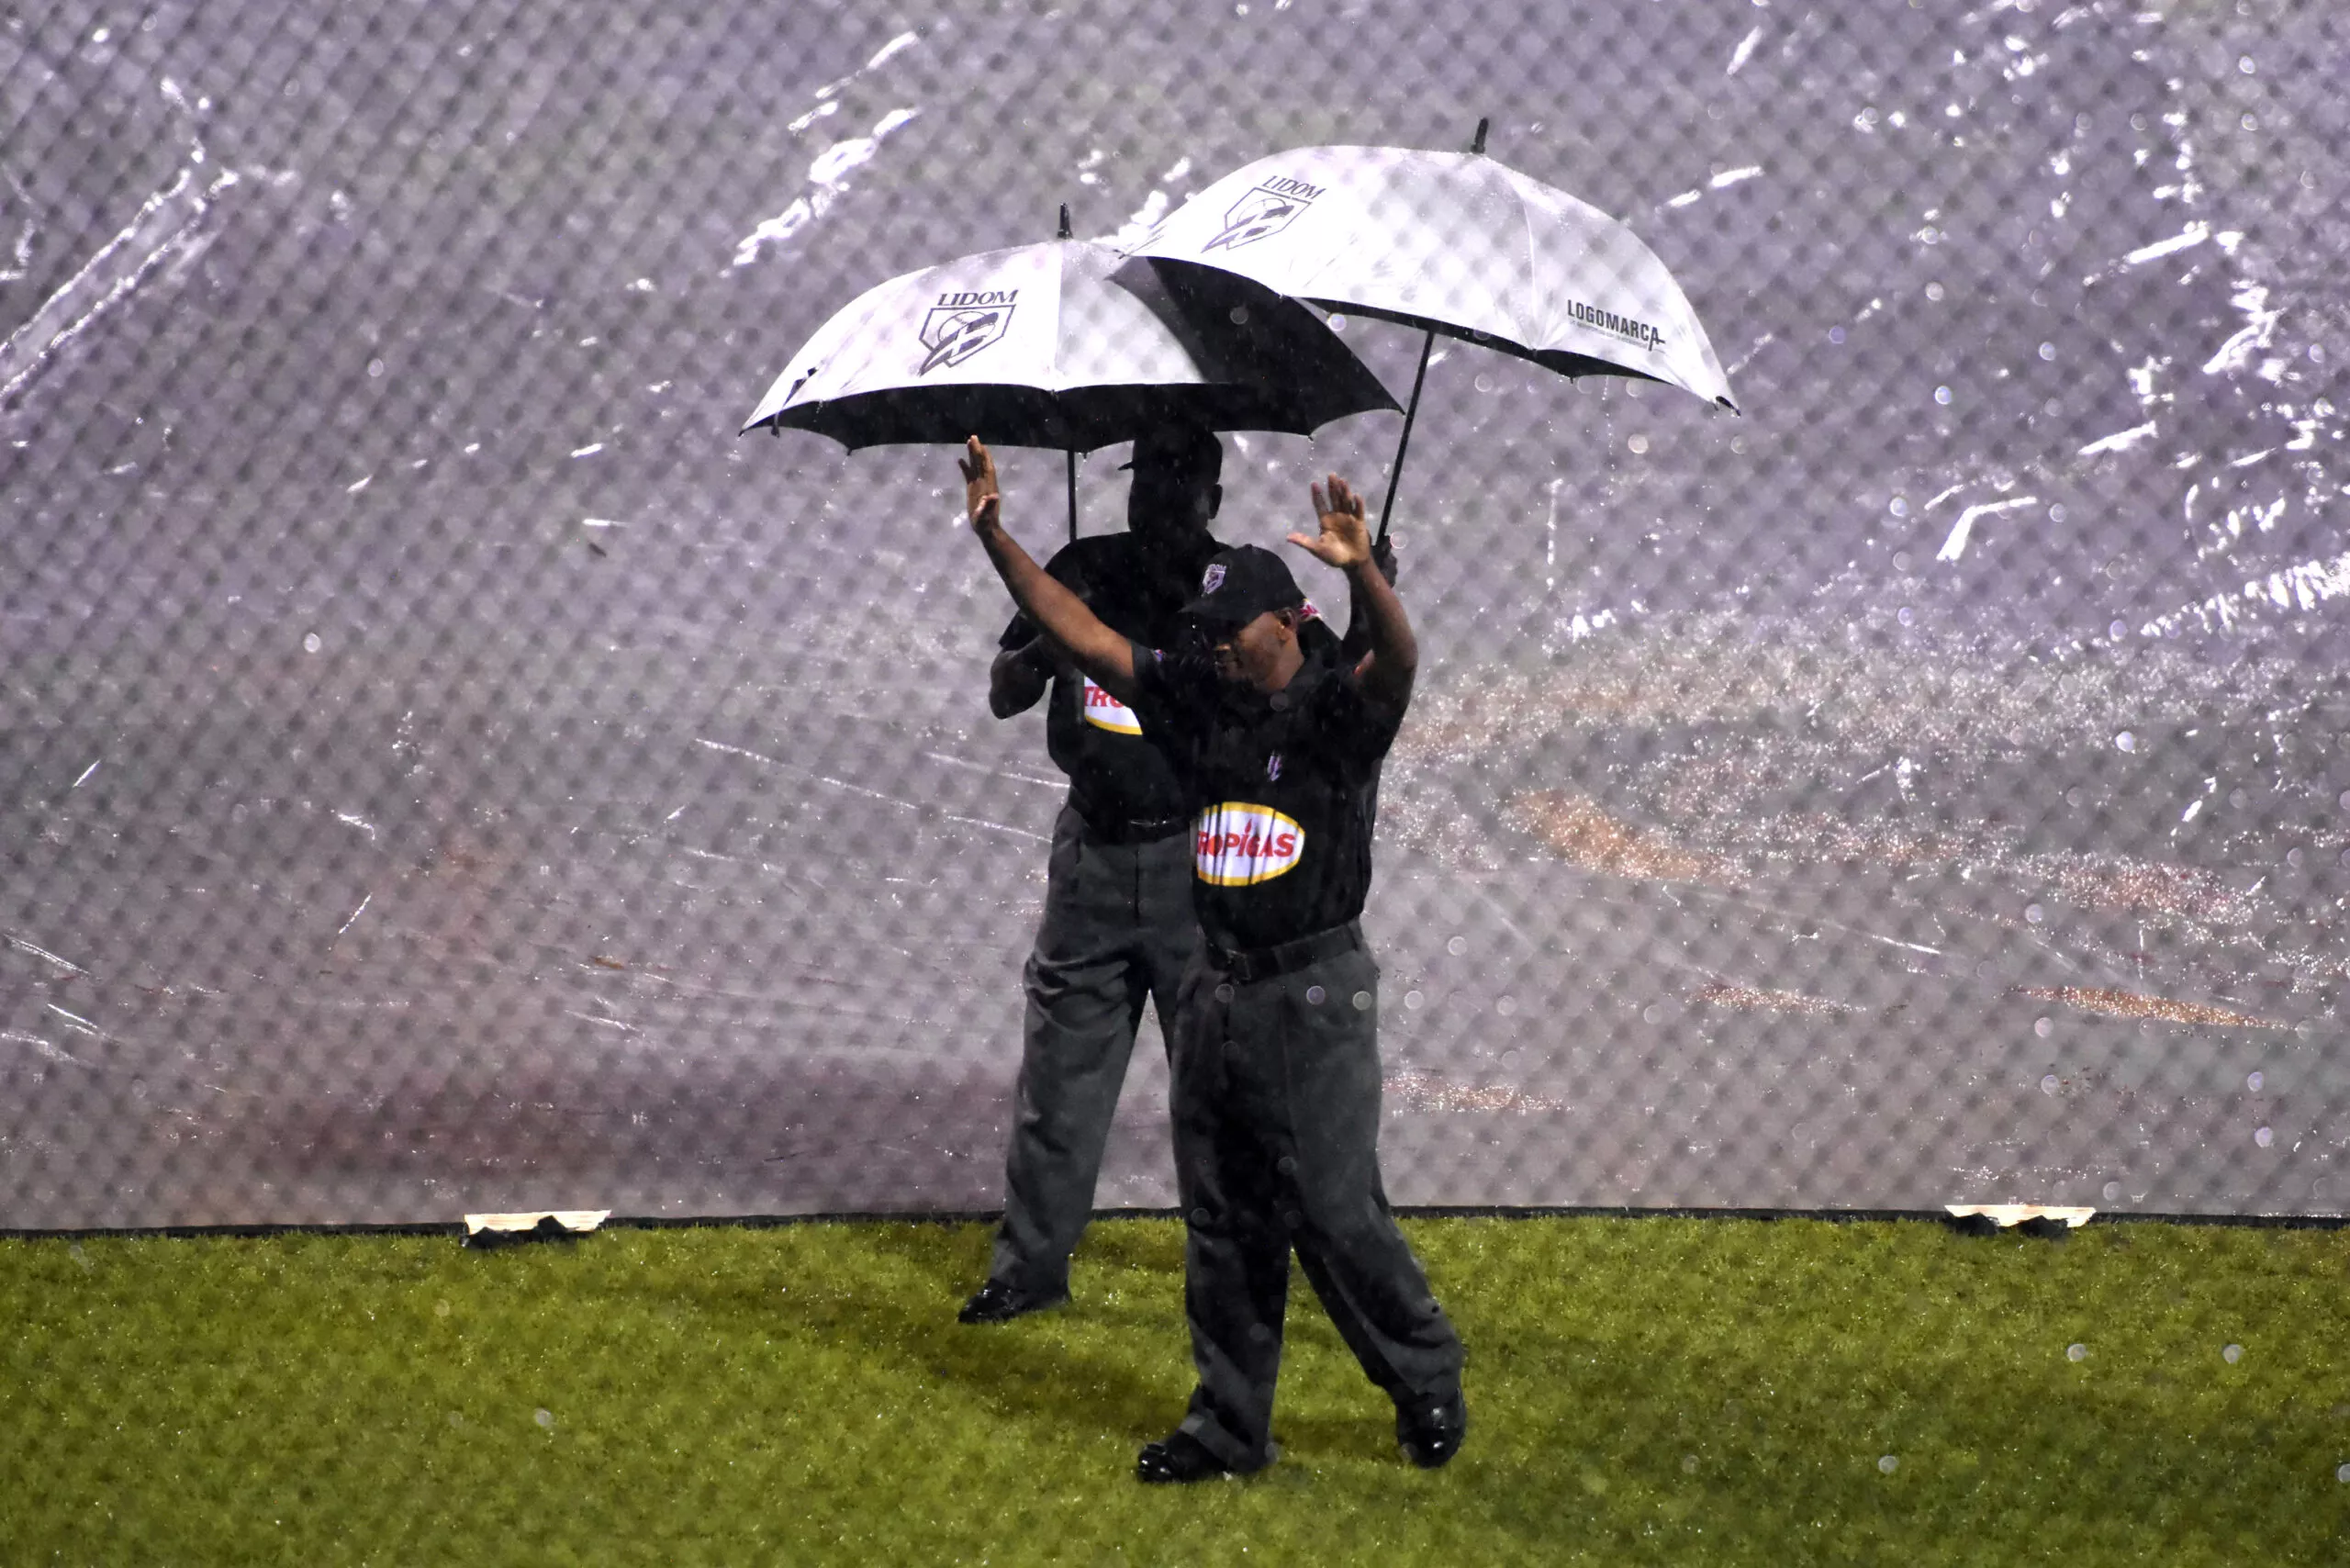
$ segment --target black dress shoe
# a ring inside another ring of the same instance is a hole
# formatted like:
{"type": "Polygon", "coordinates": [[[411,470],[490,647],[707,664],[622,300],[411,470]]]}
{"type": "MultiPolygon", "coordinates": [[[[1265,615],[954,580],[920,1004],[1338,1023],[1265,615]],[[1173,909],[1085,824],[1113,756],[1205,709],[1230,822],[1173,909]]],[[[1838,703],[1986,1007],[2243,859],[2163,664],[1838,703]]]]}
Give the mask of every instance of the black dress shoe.
{"type": "Polygon", "coordinates": [[[1187,1484],[1216,1477],[1249,1473],[1262,1466],[1240,1467],[1225,1463],[1189,1432],[1178,1429],[1164,1439],[1146,1444],[1136,1456],[1136,1473],[1138,1480],[1151,1484],[1187,1484]]]}
{"type": "Polygon", "coordinates": [[[1034,1294],[997,1280],[990,1280],[964,1304],[957,1316],[960,1323],[979,1325],[999,1324],[1030,1314],[1065,1304],[1069,1298],[1066,1290],[1048,1294],[1034,1294]]]}
{"type": "Polygon", "coordinates": [[[1397,1404],[1397,1439],[1406,1457],[1422,1469],[1435,1469],[1443,1466],[1458,1452],[1468,1428],[1468,1415],[1464,1398],[1458,1391],[1449,1397],[1397,1404]]]}

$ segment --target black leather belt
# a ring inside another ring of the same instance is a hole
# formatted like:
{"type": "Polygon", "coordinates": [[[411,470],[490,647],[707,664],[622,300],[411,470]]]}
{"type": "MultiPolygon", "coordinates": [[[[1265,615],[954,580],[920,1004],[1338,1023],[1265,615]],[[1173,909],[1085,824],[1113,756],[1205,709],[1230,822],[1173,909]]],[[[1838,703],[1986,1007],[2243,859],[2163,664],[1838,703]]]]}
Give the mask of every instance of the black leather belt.
{"type": "Polygon", "coordinates": [[[1263,948],[1237,950],[1222,948],[1212,941],[1205,944],[1208,963],[1240,983],[1249,984],[1302,969],[1324,959],[1366,946],[1359,922],[1351,922],[1294,940],[1263,948]]]}
{"type": "Polygon", "coordinates": [[[1143,820],[1117,819],[1105,825],[1080,814],[1083,838],[1088,842],[1109,846],[1125,846],[1159,840],[1185,831],[1192,824],[1190,817],[1173,817],[1143,820]]]}

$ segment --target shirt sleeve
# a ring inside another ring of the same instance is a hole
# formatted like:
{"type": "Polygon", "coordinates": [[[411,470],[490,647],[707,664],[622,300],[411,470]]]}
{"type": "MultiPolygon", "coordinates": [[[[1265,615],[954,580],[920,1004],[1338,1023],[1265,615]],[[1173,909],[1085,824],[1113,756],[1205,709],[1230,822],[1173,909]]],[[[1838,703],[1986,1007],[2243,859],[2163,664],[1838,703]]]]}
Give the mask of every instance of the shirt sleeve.
{"type": "Polygon", "coordinates": [[[1376,770],[1393,745],[1404,715],[1405,706],[1377,701],[1366,694],[1348,666],[1332,671],[1317,695],[1315,729],[1353,776],[1365,778],[1376,770]]]}

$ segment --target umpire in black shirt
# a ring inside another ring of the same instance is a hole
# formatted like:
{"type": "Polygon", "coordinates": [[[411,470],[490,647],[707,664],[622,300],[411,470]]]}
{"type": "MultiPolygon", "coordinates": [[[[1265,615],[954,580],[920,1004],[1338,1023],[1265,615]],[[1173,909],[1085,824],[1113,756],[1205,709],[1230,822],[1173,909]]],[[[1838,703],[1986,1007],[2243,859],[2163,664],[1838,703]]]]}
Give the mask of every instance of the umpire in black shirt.
{"type": "Polygon", "coordinates": [[[1038,566],[1005,531],[992,459],[974,437],[963,465],[972,524],[1017,603],[1091,680],[1130,708],[1174,767],[1194,822],[1192,892],[1204,938],[1181,980],[1172,1059],[1177,1176],[1187,1219],[1186,1308],[1199,1383],[1180,1428],[1140,1451],[1136,1473],[1146,1482],[1185,1482],[1256,1470],[1272,1460],[1270,1417],[1292,1248],[1331,1318],[1371,1380],[1394,1400],[1398,1439],[1413,1462],[1431,1468],[1451,1458],[1466,1431],[1460,1343],[1389,1210],[1375,1159],[1381,1078],[1376,1048],[1377,974],[1357,921],[1371,882],[1371,791],[1408,701],[1418,654],[1406,613],[1372,562],[1362,503],[1337,476],[1312,490],[1320,532],[1289,539],[1348,575],[1358,612],[1367,617],[1370,654],[1357,665],[1304,637],[1304,599],[1279,556],[1249,545],[1216,554],[1186,615],[1209,628],[1210,659],[1123,637],[1038,566]]]}
{"type": "MultiPolygon", "coordinates": [[[[1146,740],[1136,712],[1061,657],[1024,613],[1008,626],[990,673],[990,707],[999,719],[1032,708],[1048,688],[1047,751],[1071,785],[1054,829],[1044,915],[1024,972],[1026,1015],[1002,1219],[987,1280],[960,1311],[964,1323],[999,1323],[1068,1299],[1070,1257],[1091,1211],[1099,1167],[1147,997],[1156,999],[1162,1033],[1171,1043],[1178,982],[1199,936],[1191,900],[1190,823],[1181,789],[1164,754],[1146,740]]],[[[1168,643],[1207,561],[1221,546],[1208,531],[1220,501],[1221,442],[1206,430],[1174,422],[1152,430],[1135,443],[1126,532],[1073,540],[1044,569],[1119,634],[1154,646],[1168,643]]]]}

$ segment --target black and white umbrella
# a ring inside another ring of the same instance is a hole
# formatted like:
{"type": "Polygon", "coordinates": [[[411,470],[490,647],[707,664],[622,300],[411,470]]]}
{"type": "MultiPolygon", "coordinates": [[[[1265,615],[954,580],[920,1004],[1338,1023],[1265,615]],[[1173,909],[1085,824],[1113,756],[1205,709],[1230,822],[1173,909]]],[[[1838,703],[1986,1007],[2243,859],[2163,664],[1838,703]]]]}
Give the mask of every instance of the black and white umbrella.
{"type": "Polygon", "coordinates": [[[852,450],[885,443],[982,442],[1060,449],[1069,454],[1070,527],[1075,536],[1075,455],[1134,438],[1173,419],[1217,431],[1247,430],[1306,434],[1345,415],[1398,407],[1383,385],[1310,309],[1244,278],[1190,271],[1178,276],[1103,245],[1065,238],[1060,240],[973,255],[893,278],[866,292],[822,324],[787,365],[743,427],[799,428],[832,437],[852,450]]]}
{"type": "Polygon", "coordinates": [[[1569,376],[1600,374],[1646,378],[1682,387],[1735,412],[1726,376],[1695,312],[1661,259],[1628,227],[1583,201],[1484,156],[1484,122],[1469,154],[1354,145],[1304,147],[1259,160],[1217,180],[1165,218],[1129,253],[1183,267],[1208,267],[1246,277],[1292,299],[1420,328],[1427,333],[1389,487],[1390,509],[1435,335],[1446,335],[1509,353],[1569,376]]]}

